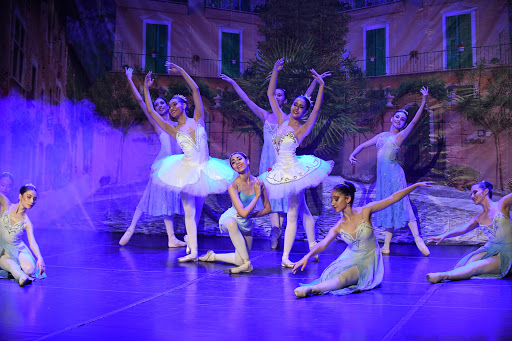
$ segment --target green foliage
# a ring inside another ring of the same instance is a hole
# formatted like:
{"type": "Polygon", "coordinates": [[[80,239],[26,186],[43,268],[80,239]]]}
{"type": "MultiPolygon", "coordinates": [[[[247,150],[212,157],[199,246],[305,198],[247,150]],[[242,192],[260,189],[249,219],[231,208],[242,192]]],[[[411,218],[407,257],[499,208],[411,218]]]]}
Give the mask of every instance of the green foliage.
{"type": "Polygon", "coordinates": [[[447,168],[445,173],[446,179],[446,184],[449,186],[462,189],[469,189],[472,185],[478,181],[480,173],[479,171],[469,166],[458,165],[454,165],[447,168]]]}
{"type": "Polygon", "coordinates": [[[419,94],[422,87],[424,86],[429,88],[429,96],[439,101],[444,101],[448,100],[447,91],[446,86],[444,81],[440,79],[430,78],[421,78],[413,79],[409,78],[400,83],[398,88],[393,91],[393,94],[395,97],[393,101],[395,103],[405,96],[413,94],[419,94]]]}

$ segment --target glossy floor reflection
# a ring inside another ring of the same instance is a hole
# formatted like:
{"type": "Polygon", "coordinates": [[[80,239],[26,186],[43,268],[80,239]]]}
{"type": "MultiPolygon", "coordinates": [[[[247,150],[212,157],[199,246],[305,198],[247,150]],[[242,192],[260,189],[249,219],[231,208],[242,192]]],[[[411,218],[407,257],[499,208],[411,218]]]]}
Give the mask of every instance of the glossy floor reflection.
{"type": "MultiPolygon", "coordinates": [[[[178,263],[176,259],[184,254],[184,249],[167,249],[165,235],[135,235],[127,247],[118,247],[117,242],[121,234],[82,231],[38,230],[37,235],[48,269],[48,278],[23,288],[10,281],[0,280],[0,340],[287,340],[463,340],[509,340],[512,324],[512,280],[473,280],[432,285],[425,280],[425,273],[450,268],[465,254],[476,247],[452,246],[431,247],[431,257],[423,257],[413,245],[392,245],[393,256],[385,257],[385,277],[381,286],[371,291],[345,296],[328,295],[296,299],[292,291],[301,282],[308,282],[318,277],[322,270],[344,250],[345,244],[337,241],[321,255],[319,263],[311,263],[303,273],[293,275],[290,269],[280,268],[280,252],[270,250],[269,240],[256,240],[252,254],[254,270],[251,274],[227,275],[222,271],[230,266],[217,263],[178,263]]],[[[216,237],[200,237],[201,254],[209,249],[231,251],[232,247],[228,238],[216,237]]],[[[291,259],[298,260],[306,251],[306,242],[296,242],[291,259]]]]}

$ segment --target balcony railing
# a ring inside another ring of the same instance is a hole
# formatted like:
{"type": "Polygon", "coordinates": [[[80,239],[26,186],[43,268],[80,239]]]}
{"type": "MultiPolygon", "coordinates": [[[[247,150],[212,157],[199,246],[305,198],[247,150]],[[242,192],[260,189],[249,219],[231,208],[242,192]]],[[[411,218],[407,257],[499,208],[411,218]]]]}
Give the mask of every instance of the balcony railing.
{"type": "Polygon", "coordinates": [[[364,8],[391,3],[398,2],[402,0],[342,0],[341,2],[348,4],[348,10],[364,8]]]}
{"type": "Polygon", "coordinates": [[[258,6],[262,6],[265,4],[265,0],[205,0],[205,7],[221,9],[233,11],[250,12],[255,12],[258,6]]]}
{"type": "Polygon", "coordinates": [[[228,76],[237,78],[242,76],[247,70],[248,66],[248,62],[241,62],[235,59],[226,60],[204,59],[197,56],[190,57],[168,56],[156,56],[140,54],[117,52],[113,52],[112,71],[124,71],[124,67],[129,67],[142,70],[146,72],[151,71],[155,73],[161,73],[166,74],[167,70],[164,62],[169,61],[178,65],[188,72],[191,76],[204,77],[217,77],[222,73],[227,74],[228,76]]]}
{"type": "Polygon", "coordinates": [[[380,60],[374,56],[368,56],[366,60],[356,60],[357,66],[369,76],[397,75],[404,74],[420,73],[458,69],[471,68],[481,62],[492,65],[512,65],[512,52],[510,44],[496,45],[466,48],[462,51],[456,50],[449,50],[426,52],[420,53],[416,51],[412,51],[407,55],[385,57],[385,60],[380,60]]]}

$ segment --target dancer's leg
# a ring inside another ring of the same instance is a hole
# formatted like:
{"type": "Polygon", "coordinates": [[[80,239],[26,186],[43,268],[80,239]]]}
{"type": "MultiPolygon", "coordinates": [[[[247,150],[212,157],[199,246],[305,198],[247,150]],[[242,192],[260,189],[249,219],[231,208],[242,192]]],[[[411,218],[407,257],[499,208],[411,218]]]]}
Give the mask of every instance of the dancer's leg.
{"type": "Polygon", "coordinates": [[[28,276],[32,276],[35,273],[36,269],[36,265],[33,258],[25,253],[24,252],[20,252],[18,256],[18,259],[20,263],[20,266],[24,273],[28,275],[28,276]]]}
{"type": "Polygon", "coordinates": [[[140,208],[136,208],[136,209],[132,218],[131,224],[123,235],[119,242],[119,245],[123,246],[127,244],[131,238],[134,232],[135,227],[143,212],[140,208]]]}
{"type": "Polygon", "coordinates": [[[4,270],[9,272],[18,282],[20,286],[23,286],[31,283],[31,279],[14,260],[7,255],[3,254],[0,258],[0,268],[4,270]]]}
{"type": "Polygon", "coordinates": [[[304,195],[304,191],[300,191],[302,192],[296,194],[289,197],[288,201],[287,224],[285,234],[284,247],[282,259],[282,267],[293,267],[293,263],[289,259],[289,255],[293,245],[295,239],[297,228],[297,222],[299,210],[300,203],[304,195]]]}
{"type": "MultiPolygon", "coordinates": [[[[232,274],[243,273],[247,273],[252,272],[253,268],[249,258],[245,259],[242,259],[242,264],[235,268],[231,268],[226,271],[228,273],[232,274]]],[[[243,236],[247,250],[247,251],[251,251],[253,239],[252,235],[245,235],[243,236]]],[[[237,260],[241,258],[237,250],[236,254],[237,260]]]]}
{"type": "Polygon", "coordinates": [[[474,276],[485,274],[500,274],[501,260],[499,254],[485,259],[481,259],[485,253],[481,253],[474,256],[479,256],[476,261],[471,261],[474,257],[471,258],[466,265],[449,271],[436,273],[431,273],[427,274],[427,280],[432,283],[437,283],[446,280],[452,280],[452,281],[469,279],[474,276]]]}
{"type": "Polygon", "coordinates": [[[408,222],[408,225],[414,238],[416,245],[423,255],[428,256],[429,256],[430,252],[428,248],[425,244],[422,238],[420,237],[417,222],[416,220],[408,222]]]}
{"type": "Polygon", "coordinates": [[[392,237],[393,234],[387,230],[386,229],[385,235],[385,239],[384,244],[381,250],[382,254],[390,254],[390,244],[392,237]]]}
{"type": "Polygon", "coordinates": [[[300,209],[300,213],[302,213],[302,218],[309,246],[311,247],[316,244],[315,227],[315,221],[312,214],[311,213],[305,199],[305,196],[303,196],[301,202],[300,209]]]}
{"type": "Polygon", "coordinates": [[[168,237],[168,247],[173,248],[180,247],[184,247],[187,245],[185,242],[178,240],[176,236],[175,237],[174,226],[174,219],[173,215],[168,217],[164,218],[164,225],[165,225],[168,237]]]}
{"type": "Polygon", "coordinates": [[[190,253],[186,256],[178,258],[179,263],[180,262],[197,261],[198,254],[197,231],[197,210],[199,210],[203,207],[196,208],[196,197],[192,195],[186,193],[182,193],[181,196],[184,211],[185,215],[185,225],[187,233],[188,242],[188,246],[190,249],[190,253]]]}
{"type": "Polygon", "coordinates": [[[277,249],[279,245],[279,241],[282,233],[282,223],[284,219],[284,218],[281,213],[275,213],[275,212],[270,214],[271,228],[270,236],[271,238],[271,248],[273,249],[277,249]]]}
{"type": "Polygon", "coordinates": [[[317,284],[312,286],[304,287],[299,287],[294,290],[295,295],[298,297],[305,297],[310,294],[320,293],[328,291],[332,291],[341,289],[358,283],[359,277],[358,267],[355,264],[354,266],[346,270],[337,276],[331,279],[317,284]]]}
{"type": "MultiPolygon", "coordinates": [[[[205,258],[208,254],[200,258],[204,258],[205,261],[220,261],[240,266],[245,262],[249,261],[248,249],[250,249],[247,244],[247,239],[242,235],[234,218],[228,218],[224,220],[221,226],[222,231],[226,232],[227,231],[233,244],[235,247],[236,252],[232,253],[225,253],[221,254],[217,253],[210,253],[209,258],[205,258]]],[[[252,245],[252,235],[250,238],[250,242],[252,245]]]]}

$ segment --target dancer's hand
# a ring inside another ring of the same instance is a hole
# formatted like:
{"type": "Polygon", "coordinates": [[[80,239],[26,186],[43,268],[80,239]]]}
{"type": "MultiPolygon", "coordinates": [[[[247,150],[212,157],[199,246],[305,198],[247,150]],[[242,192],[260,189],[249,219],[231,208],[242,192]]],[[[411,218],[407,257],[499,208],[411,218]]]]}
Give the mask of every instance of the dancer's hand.
{"type": "Polygon", "coordinates": [[[430,187],[435,184],[434,183],[430,181],[425,181],[427,182],[419,182],[415,184],[419,187],[430,187]]]}
{"type": "Polygon", "coordinates": [[[427,241],[427,243],[431,243],[435,242],[436,244],[437,245],[446,238],[446,234],[443,234],[441,235],[429,238],[427,241]]]}
{"type": "Polygon", "coordinates": [[[154,82],[154,81],[155,80],[151,79],[151,76],[152,72],[150,70],[147,75],[145,77],[145,84],[148,88],[152,86],[154,82]]]}
{"type": "Polygon", "coordinates": [[[129,68],[125,67],[125,73],[128,80],[132,80],[133,69],[131,68],[129,68]]]}
{"type": "Polygon", "coordinates": [[[281,71],[283,69],[284,65],[284,58],[281,58],[277,60],[274,66],[274,71],[281,71]]]}
{"type": "Polygon", "coordinates": [[[314,69],[309,70],[313,73],[313,75],[314,79],[321,85],[326,83],[324,81],[322,76],[317,73],[314,69]]]}
{"type": "Polygon", "coordinates": [[[301,260],[295,263],[292,271],[293,271],[294,275],[300,267],[301,269],[299,270],[303,271],[307,264],[308,260],[308,259],[305,255],[301,260]]]}
{"type": "Polygon", "coordinates": [[[322,79],[326,77],[331,76],[331,71],[326,71],[328,72],[325,72],[319,76],[322,78],[322,79]]]}
{"type": "Polygon", "coordinates": [[[226,81],[231,84],[235,83],[233,82],[235,81],[231,78],[223,74],[220,74],[220,78],[226,81]]]}
{"type": "Polygon", "coordinates": [[[428,87],[421,87],[423,88],[419,91],[421,92],[423,96],[422,101],[424,103],[426,103],[428,99],[428,87]]]}
{"type": "Polygon", "coordinates": [[[352,153],[349,157],[349,160],[351,164],[355,166],[357,164],[357,160],[353,154],[352,153]]]}
{"type": "Polygon", "coordinates": [[[46,268],[45,263],[42,257],[38,259],[36,263],[36,269],[39,270],[41,275],[44,273],[46,268]]]}
{"type": "Polygon", "coordinates": [[[262,188],[262,183],[260,179],[255,179],[254,182],[254,188],[256,197],[260,197],[261,196],[262,188]]]}
{"type": "Polygon", "coordinates": [[[175,64],[170,62],[171,61],[166,61],[165,65],[168,69],[168,71],[172,73],[176,73],[180,71],[180,69],[182,68],[175,64]]]}

